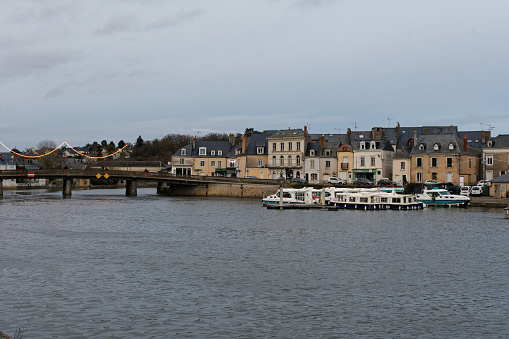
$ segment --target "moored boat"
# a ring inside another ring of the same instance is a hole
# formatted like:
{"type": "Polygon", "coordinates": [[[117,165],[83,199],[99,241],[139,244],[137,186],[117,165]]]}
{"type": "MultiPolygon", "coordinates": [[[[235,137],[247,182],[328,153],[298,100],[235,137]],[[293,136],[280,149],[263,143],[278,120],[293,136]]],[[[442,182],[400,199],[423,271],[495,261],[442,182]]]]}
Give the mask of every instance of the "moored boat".
{"type": "Polygon", "coordinates": [[[462,207],[467,207],[470,202],[470,198],[466,196],[462,195],[456,195],[451,193],[445,189],[434,188],[432,189],[425,189],[422,194],[418,195],[417,200],[421,202],[426,206],[431,206],[462,207]]]}

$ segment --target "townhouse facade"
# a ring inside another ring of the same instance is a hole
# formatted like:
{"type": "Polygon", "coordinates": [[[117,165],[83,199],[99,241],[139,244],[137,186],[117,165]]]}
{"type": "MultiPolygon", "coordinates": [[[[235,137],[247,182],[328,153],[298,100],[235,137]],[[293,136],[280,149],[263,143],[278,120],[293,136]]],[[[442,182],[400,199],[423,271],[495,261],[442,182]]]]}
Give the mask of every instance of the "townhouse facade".
{"type": "Polygon", "coordinates": [[[269,137],[267,138],[268,150],[268,161],[269,179],[277,179],[282,177],[288,180],[295,178],[303,178],[305,174],[304,167],[304,157],[306,153],[306,149],[309,138],[306,127],[303,129],[291,129],[278,131],[269,137]]]}
{"type": "Polygon", "coordinates": [[[269,178],[268,158],[267,139],[269,135],[268,133],[264,133],[260,134],[251,134],[250,136],[244,135],[242,139],[242,145],[237,150],[238,177],[243,178],[247,176],[254,177],[261,179],[265,179],[269,178]]]}
{"type": "Polygon", "coordinates": [[[487,141],[486,146],[482,148],[482,160],[484,176],[485,180],[491,180],[500,176],[502,176],[509,172],[509,135],[500,135],[491,139],[487,141]]]}

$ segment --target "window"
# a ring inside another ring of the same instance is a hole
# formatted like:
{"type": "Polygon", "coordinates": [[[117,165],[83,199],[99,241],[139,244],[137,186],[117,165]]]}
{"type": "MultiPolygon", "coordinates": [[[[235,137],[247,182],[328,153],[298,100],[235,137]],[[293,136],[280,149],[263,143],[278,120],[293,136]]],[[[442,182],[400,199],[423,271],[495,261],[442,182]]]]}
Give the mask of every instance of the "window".
{"type": "Polygon", "coordinates": [[[416,167],[420,167],[424,166],[422,164],[422,158],[418,157],[417,159],[416,157],[416,167]]]}
{"type": "Polygon", "coordinates": [[[330,161],[326,161],[325,163],[325,167],[327,168],[331,168],[330,167],[331,162],[330,161]]]}
{"type": "Polygon", "coordinates": [[[431,179],[433,180],[437,180],[438,174],[437,172],[431,172],[431,179]]]}
{"type": "Polygon", "coordinates": [[[370,148],[372,149],[376,149],[376,142],[374,141],[371,142],[371,147],[370,148]]]}
{"type": "Polygon", "coordinates": [[[301,150],[301,145],[300,147],[301,143],[299,142],[297,142],[296,145],[297,150],[301,150]]]}
{"type": "Polygon", "coordinates": [[[211,150],[210,154],[211,156],[215,156],[215,152],[216,154],[215,150],[211,150]]]}
{"type": "Polygon", "coordinates": [[[263,159],[259,158],[258,159],[258,167],[263,167],[263,159]]]}
{"type": "Polygon", "coordinates": [[[179,162],[180,165],[184,165],[184,159],[181,158],[179,162]]]}
{"type": "Polygon", "coordinates": [[[451,143],[449,145],[449,150],[453,150],[454,149],[454,145],[455,144],[451,143]]]}
{"type": "Polygon", "coordinates": [[[493,165],[493,154],[487,154],[486,157],[486,165],[493,165]]]}
{"type": "Polygon", "coordinates": [[[360,166],[365,166],[365,159],[366,158],[362,157],[360,159],[360,166]]]}
{"type": "Polygon", "coordinates": [[[222,155],[222,150],[219,150],[217,153],[217,155],[222,155]]]}
{"type": "Polygon", "coordinates": [[[264,154],[264,147],[257,147],[257,154],[264,154]]]}
{"type": "Polygon", "coordinates": [[[274,161],[272,162],[274,167],[275,166],[277,165],[277,161],[276,156],[273,156],[272,160],[274,161]]]}
{"type": "Polygon", "coordinates": [[[315,181],[318,180],[318,176],[317,173],[312,173],[311,176],[311,180],[315,181]]]}
{"type": "Polygon", "coordinates": [[[469,158],[469,168],[472,168],[472,158],[469,158]]]}
{"type": "Polygon", "coordinates": [[[215,167],[216,161],[211,161],[210,165],[211,167],[215,167]]]}
{"type": "Polygon", "coordinates": [[[276,143],[273,143],[272,146],[272,151],[275,152],[276,150],[276,143]]]}
{"type": "Polygon", "coordinates": [[[284,166],[284,156],[281,156],[280,159],[280,165],[283,166],[284,166]]]}
{"type": "Polygon", "coordinates": [[[416,175],[416,182],[422,182],[422,172],[417,172],[416,175]]]}
{"type": "Polygon", "coordinates": [[[448,157],[447,159],[446,157],[446,167],[448,168],[452,168],[453,166],[453,159],[452,157],[448,157]]]}
{"type": "Polygon", "coordinates": [[[205,167],[205,161],[200,161],[200,167],[205,167]]]}
{"type": "Polygon", "coordinates": [[[292,166],[292,158],[290,155],[288,158],[288,166],[292,166]]]}
{"type": "Polygon", "coordinates": [[[343,147],[343,151],[348,151],[348,147],[343,147]]]}
{"type": "Polygon", "coordinates": [[[181,155],[184,155],[185,157],[186,153],[186,149],[181,149],[181,155]]]}
{"type": "Polygon", "coordinates": [[[315,156],[315,151],[314,150],[310,150],[310,156],[315,156]]]}
{"type": "Polygon", "coordinates": [[[439,150],[439,146],[436,142],[434,145],[434,150],[437,151],[439,150]]]}
{"type": "Polygon", "coordinates": [[[199,150],[199,155],[206,155],[206,147],[200,147],[199,150]]]}
{"type": "Polygon", "coordinates": [[[315,168],[315,161],[314,160],[310,160],[310,168],[313,169],[315,168]]]}
{"type": "Polygon", "coordinates": [[[401,162],[401,170],[405,170],[405,162],[401,162]]]}
{"type": "Polygon", "coordinates": [[[330,152],[328,149],[326,152],[326,156],[330,156],[330,152]]]}
{"type": "Polygon", "coordinates": [[[375,166],[376,164],[376,158],[373,156],[371,156],[371,166],[375,166]]]}
{"type": "Polygon", "coordinates": [[[424,150],[425,148],[425,144],[420,144],[419,146],[419,150],[424,150]]]}
{"type": "Polygon", "coordinates": [[[365,142],[361,142],[360,145],[360,149],[362,150],[366,149],[365,144],[365,142]]]}
{"type": "Polygon", "coordinates": [[[297,155],[296,160],[296,165],[299,166],[301,165],[301,159],[300,155],[297,155]]]}
{"type": "Polygon", "coordinates": [[[288,149],[290,151],[292,151],[293,147],[293,143],[291,142],[289,142],[288,149]]]}
{"type": "Polygon", "coordinates": [[[222,168],[222,161],[218,161],[218,168],[222,168]]]}
{"type": "Polygon", "coordinates": [[[280,150],[283,151],[284,151],[284,143],[280,143],[280,150]]]}
{"type": "Polygon", "coordinates": [[[432,157],[431,160],[431,167],[438,167],[437,164],[437,159],[436,157],[432,157]]]}

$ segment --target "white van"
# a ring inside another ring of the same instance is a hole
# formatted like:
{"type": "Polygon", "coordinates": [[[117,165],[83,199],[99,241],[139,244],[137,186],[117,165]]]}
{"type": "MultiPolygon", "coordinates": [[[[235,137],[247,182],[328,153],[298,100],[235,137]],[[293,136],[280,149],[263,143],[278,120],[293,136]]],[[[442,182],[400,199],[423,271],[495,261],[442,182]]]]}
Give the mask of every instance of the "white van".
{"type": "Polygon", "coordinates": [[[481,195],[483,192],[483,187],[481,186],[472,186],[471,190],[471,194],[474,195],[481,195]]]}
{"type": "Polygon", "coordinates": [[[471,187],[469,186],[461,186],[460,190],[460,194],[462,195],[469,196],[471,192],[471,187]]]}

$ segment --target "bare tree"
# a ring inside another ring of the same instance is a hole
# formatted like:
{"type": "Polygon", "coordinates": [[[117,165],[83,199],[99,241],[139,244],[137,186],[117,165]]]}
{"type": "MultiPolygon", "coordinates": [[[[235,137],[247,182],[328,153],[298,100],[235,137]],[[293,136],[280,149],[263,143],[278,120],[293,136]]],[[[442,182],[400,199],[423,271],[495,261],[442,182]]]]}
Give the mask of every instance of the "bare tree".
{"type": "MultiPolygon", "coordinates": [[[[57,150],[52,153],[45,156],[39,159],[39,163],[41,164],[44,169],[50,169],[58,167],[60,160],[60,150],[57,150]]],[[[43,140],[37,144],[37,148],[39,155],[45,154],[54,150],[57,146],[55,142],[51,140],[43,140]]]]}

